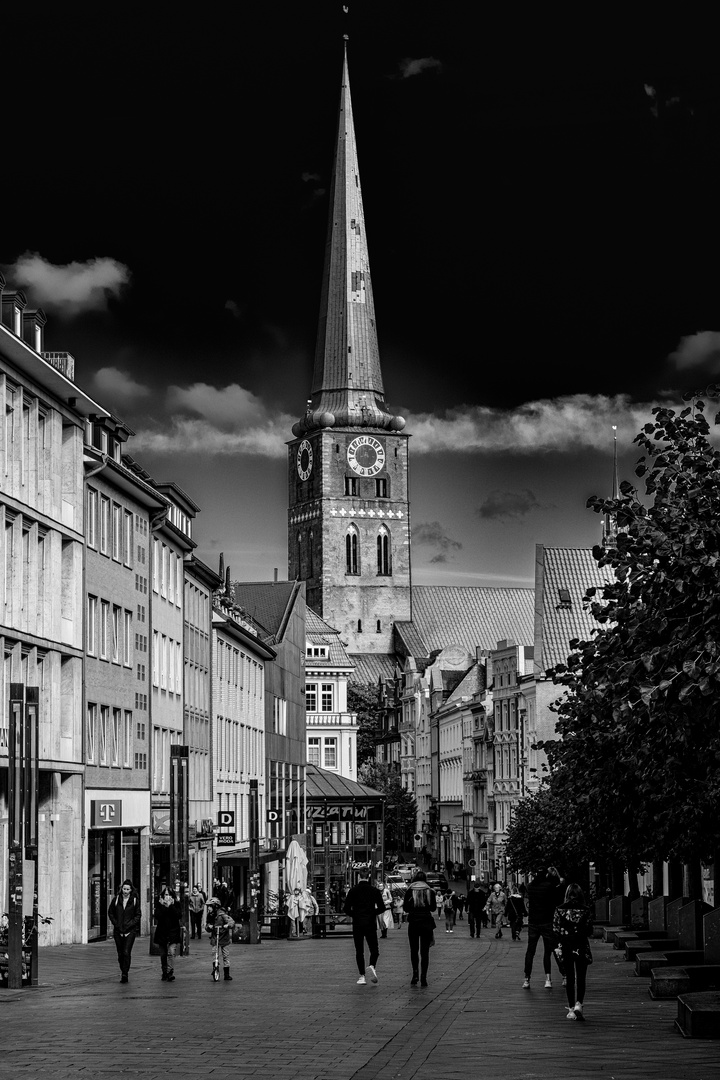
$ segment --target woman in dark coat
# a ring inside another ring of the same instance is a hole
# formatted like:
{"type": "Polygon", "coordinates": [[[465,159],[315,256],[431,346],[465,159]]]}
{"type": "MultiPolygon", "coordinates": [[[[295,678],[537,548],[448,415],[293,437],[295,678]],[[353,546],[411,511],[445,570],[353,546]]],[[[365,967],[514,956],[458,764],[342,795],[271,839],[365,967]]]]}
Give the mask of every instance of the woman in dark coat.
{"type": "Polygon", "coordinates": [[[111,902],[108,911],[108,916],[114,928],[114,936],[121,973],[121,982],[127,984],[133,944],[140,929],[141,917],[141,909],[139,896],[130,879],[125,879],[118,893],[111,902]]]}
{"type": "Polygon", "coordinates": [[[175,980],[174,969],[174,962],[177,946],[181,940],[181,927],[180,922],[181,908],[180,901],[166,885],[162,885],[156,915],[157,921],[154,938],[155,944],[159,946],[162,972],[161,979],[166,982],[175,980]]]}
{"type": "Polygon", "coordinates": [[[419,979],[423,987],[427,986],[427,974],[429,963],[429,950],[434,940],[435,921],[432,914],[436,906],[435,892],[427,884],[425,872],[421,870],[415,872],[412,883],[405,893],[403,908],[408,918],[408,934],[413,974],[410,985],[417,985],[419,979]]]}
{"type": "Polygon", "coordinates": [[[583,891],[579,885],[574,883],[567,886],[564,903],[554,910],[553,929],[559,939],[566,979],[566,988],[568,1004],[567,1020],[584,1020],[583,1006],[586,984],[587,967],[592,960],[589,939],[593,931],[593,923],[591,911],[586,905],[583,891]]]}

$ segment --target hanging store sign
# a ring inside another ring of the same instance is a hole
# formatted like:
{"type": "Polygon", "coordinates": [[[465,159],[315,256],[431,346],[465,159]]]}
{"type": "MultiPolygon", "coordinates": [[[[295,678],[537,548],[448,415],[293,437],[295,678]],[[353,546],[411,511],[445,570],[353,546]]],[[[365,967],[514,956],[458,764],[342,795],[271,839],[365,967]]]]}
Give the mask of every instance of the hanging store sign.
{"type": "Polygon", "coordinates": [[[96,828],[117,828],[122,826],[122,800],[91,800],[91,827],[96,828]]]}

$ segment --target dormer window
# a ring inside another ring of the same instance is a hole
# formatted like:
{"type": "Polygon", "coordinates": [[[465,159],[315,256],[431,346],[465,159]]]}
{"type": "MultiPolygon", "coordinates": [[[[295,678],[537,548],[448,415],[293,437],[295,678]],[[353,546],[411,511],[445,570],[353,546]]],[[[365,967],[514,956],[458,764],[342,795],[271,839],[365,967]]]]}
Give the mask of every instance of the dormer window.
{"type": "Polygon", "coordinates": [[[307,645],[307,657],[324,658],[328,657],[328,645],[307,645]]]}
{"type": "Polygon", "coordinates": [[[559,601],[558,608],[570,608],[572,605],[571,595],[568,589],[564,587],[559,587],[558,590],[559,601]]]}

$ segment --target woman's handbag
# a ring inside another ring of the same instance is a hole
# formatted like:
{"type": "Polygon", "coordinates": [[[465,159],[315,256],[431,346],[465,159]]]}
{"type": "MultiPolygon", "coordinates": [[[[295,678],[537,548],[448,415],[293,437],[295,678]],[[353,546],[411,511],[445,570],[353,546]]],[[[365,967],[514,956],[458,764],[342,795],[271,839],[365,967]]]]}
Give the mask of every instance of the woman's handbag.
{"type": "Polygon", "coordinates": [[[584,958],[587,965],[592,964],[593,960],[593,955],[589,943],[586,943],[584,950],[584,958]]]}
{"type": "Polygon", "coordinates": [[[387,929],[391,929],[394,925],[394,921],[391,909],[386,909],[380,917],[381,924],[387,929]]]}

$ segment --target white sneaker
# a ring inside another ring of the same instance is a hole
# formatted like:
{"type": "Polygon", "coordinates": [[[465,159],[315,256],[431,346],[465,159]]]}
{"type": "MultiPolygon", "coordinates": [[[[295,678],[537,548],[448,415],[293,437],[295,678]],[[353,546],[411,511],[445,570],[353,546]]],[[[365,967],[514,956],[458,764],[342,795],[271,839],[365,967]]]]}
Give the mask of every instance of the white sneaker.
{"type": "Polygon", "coordinates": [[[546,987],[544,988],[552,988],[552,981],[550,976],[546,976],[545,982],[544,986],[546,987]]]}
{"type": "Polygon", "coordinates": [[[530,988],[530,981],[529,977],[526,977],[521,987],[526,989],[530,988]]]}
{"type": "Polygon", "coordinates": [[[578,1018],[574,1009],[569,1009],[566,1018],[570,1020],[576,1021],[578,1018]]]}
{"type": "Polygon", "coordinates": [[[577,1002],[574,1007],[573,1011],[575,1014],[576,1019],[580,1021],[584,1020],[583,1007],[581,1003],[577,1002]]]}
{"type": "Polygon", "coordinates": [[[357,980],[357,984],[360,985],[365,985],[366,983],[366,979],[364,975],[360,975],[360,976],[357,980]]]}
{"type": "Polygon", "coordinates": [[[370,980],[373,984],[378,982],[378,977],[374,966],[369,964],[367,969],[370,976],[370,980]]]}

